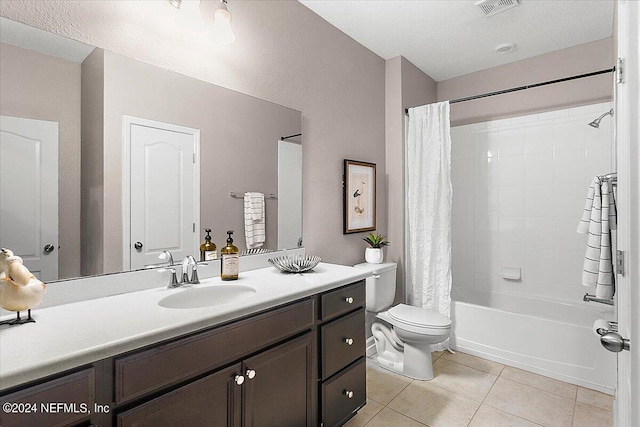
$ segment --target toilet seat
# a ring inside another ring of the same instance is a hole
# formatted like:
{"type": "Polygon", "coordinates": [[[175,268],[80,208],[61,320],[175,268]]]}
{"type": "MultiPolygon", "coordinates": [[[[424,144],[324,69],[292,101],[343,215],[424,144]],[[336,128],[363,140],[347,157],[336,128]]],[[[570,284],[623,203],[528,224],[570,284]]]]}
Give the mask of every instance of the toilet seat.
{"type": "Polygon", "coordinates": [[[439,335],[444,333],[448,334],[451,327],[452,320],[443,315],[424,308],[406,305],[407,304],[398,304],[387,311],[388,317],[395,326],[402,328],[406,330],[418,333],[431,334],[439,335]]]}

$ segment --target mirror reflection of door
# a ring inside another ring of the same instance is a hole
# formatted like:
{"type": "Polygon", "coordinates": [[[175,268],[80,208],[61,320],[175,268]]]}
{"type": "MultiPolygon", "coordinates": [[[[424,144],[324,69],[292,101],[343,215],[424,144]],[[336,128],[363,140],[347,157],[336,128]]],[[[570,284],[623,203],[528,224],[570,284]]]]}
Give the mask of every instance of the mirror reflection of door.
{"type": "Polygon", "coordinates": [[[58,122],[4,116],[0,116],[0,246],[11,249],[17,255],[23,258],[24,264],[38,277],[45,282],[58,279],[58,122]]]}
{"type": "Polygon", "coordinates": [[[199,172],[198,163],[199,130],[130,117],[125,117],[125,126],[130,154],[130,227],[129,238],[125,242],[129,256],[131,269],[137,269],[159,263],[158,255],[164,250],[170,250],[176,262],[189,255],[197,255],[199,223],[199,172]]]}

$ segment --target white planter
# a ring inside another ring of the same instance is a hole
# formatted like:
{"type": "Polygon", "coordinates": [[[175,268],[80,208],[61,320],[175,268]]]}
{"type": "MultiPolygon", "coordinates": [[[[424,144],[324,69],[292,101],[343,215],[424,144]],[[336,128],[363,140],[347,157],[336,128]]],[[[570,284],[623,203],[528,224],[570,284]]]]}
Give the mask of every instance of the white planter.
{"type": "Polygon", "coordinates": [[[365,261],[368,263],[379,264],[383,262],[383,256],[384,258],[383,249],[381,248],[375,248],[367,247],[365,250],[365,261]]]}

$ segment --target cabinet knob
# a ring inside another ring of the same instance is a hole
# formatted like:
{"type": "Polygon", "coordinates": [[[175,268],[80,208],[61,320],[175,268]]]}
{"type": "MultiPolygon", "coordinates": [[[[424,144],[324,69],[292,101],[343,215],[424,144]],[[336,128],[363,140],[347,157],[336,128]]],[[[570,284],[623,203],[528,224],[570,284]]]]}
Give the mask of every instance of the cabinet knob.
{"type": "Polygon", "coordinates": [[[353,344],[354,340],[351,338],[345,338],[344,341],[347,345],[351,346],[353,344]]]}
{"type": "Polygon", "coordinates": [[[244,382],[245,381],[244,376],[240,375],[236,375],[234,379],[235,383],[238,385],[242,385],[244,382]]]}
{"type": "Polygon", "coordinates": [[[249,369],[246,371],[246,375],[250,380],[254,378],[256,374],[256,371],[251,369],[249,369]]]}
{"type": "Polygon", "coordinates": [[[352,392],[354,391],[348,390],[344,390],[344,395],[348,398],[350,399],[353,398],[354,393],[352,392]]]}
{"type": "Polygon", "coordinates": [[[345,302],[349,303],[347,304],[352,304],[354,302],[354,298],[352,297],[346,297],[345,300],[345,302]]]}

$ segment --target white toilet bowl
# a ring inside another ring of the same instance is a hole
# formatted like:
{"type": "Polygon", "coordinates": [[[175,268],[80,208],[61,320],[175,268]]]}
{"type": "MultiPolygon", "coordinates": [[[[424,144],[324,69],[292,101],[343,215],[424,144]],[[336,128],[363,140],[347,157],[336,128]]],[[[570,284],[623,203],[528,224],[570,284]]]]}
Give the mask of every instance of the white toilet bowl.
{"type": "Polygon", "coordinates": [[[378,320],[372,324],[372,334],[376,343],[377,359],[380,366],[409,377],[421,380],[429,380],[433,378],[433,370],[431,352],[431,345],[442,342],[449,337],[451,330],[451,320],[444,315],[419,307],[410,306],[405,304],[399,304],[387,310],[393,302],[395,291],[396,263],[374,264],[363,263],[355,266],[372,271],[372,276],[366,279],[366,310],[375,314],[378,320]]]}

